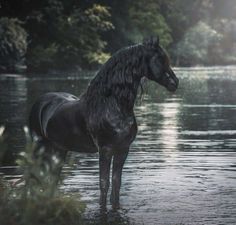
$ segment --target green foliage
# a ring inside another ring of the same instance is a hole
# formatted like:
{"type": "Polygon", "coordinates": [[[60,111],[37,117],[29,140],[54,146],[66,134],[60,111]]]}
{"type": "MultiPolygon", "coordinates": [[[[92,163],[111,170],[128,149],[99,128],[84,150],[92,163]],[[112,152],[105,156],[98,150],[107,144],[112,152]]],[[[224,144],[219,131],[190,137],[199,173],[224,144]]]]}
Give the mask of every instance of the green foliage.
{"type": "Polygon", "coordinates": [[[211,51],[211,56],[210,58],[212,63],[219,64],[235,64],[236,62],[236,20],[222,19],[217,19],[213,22],[213,26],[216,31],[222,35],[220,42],[218,42],[216,47],[212,49],[210,49],[211,51]]]}
{"type": "Polygon", "coordinates": [[[28,65],[31,70],[45,70],[57,68],[68,69],[74,66],[74,65],[87,67],[93,64],[101,64],[105,62],[110,55],[104,52],[106,42],[101,39],[101,33],[114,28],[109,20],[110,14],[107,7],[95,4],[84,10],[77,7],[73,9],[66,14],[64,12],[64,6],[61,2],[53,1],[54,5],[49,5],[41,10],[40,13],[34,12],[28,21],[28,26],[32,27],[33,24],[45,32],[47,28],[44,24],[50,22],[52,31],[51,36],[51,40],[46,38],[38,39],[41,33],[33,34],[37,36],[32,44],[27,56],[28,61],[28,65]],[[52,20],[50,15],[55,15],[52,20]]]}
{"type": "Polygon", "coordinates": [[[30,151],[31,153],[34,146],[29,144],[27,153],[22,155],[18,162],[19,166],[24,171],[22,179],[18,183],[19,187],[14,187],[12,188],[8,185],[4,181],[0,180],[0,194],[1,198],[0,207],[0,218],[1,224],[22,225],[39,225],[43,224],[48,225],[73,225],[84,224],[82,217],[85,208],[84,204],[79,201],[79,196],[66,196],[58,191],[55,173],[60,166],[60,162],[54,154],[51,159],[50,166],[45,164],[41,157],[33,160],[30,151]]]}
{"type": "Polygon", "coordinates": [[[130,1],[129,15],[130,19],[130,32],[128,32],[128,34],[133,42],[138,42],[142,41],[145,37],[147,37],[151,35],[155,36],[159,35],[162,46],[166,47],[171,43],[172,39],[171,35],[170,34],[170,28],[166,22],[165,18],[163,16],[160,12],[160,5],[158,1],[152,0],[144,1],[146,0],[139,0],[137,1],[130,1]]]}
{"type": "Polygon", "coordinates": [[[229,64],[236,63],[235,49],[236,41],[235,14],[235,0],[220,1],[210,0],[138,0],[134,1],[128,0],[113,1],[105,0],[78,1],[74,0],[43,0],[39,1],[30,0],[2,1],[0,8],[0,13],[3,17],[0,23],[0,68],[11,72],[16,66],[23,64],[27,45],[25,28],[28,35],[28,50],[26,56],[26,63],[30,71],[44,72],[50,70],[72,70],[79,67],[89,69],[105,62],[111,54],[121,48],[142,41],[145,37],[159,35],[161,44],[166,48],[175,62],[180,65],[209,64],[229,64]],[[1,27],[8,30],[11,35],[6,39],[6,33],[1,27]],[[197,42],[197,38],[204,39],[203,43],[197,42]],[[18,19],[8,19],[4,17],[13,18],[18,19]]]}
{"type": "Polygon", "coordinates": [[[53,44],[50,44],[46,47],[41,46],[43,45],[38,45],[31,49],[28,54],[28,59],[27,63],[30,69],[37,70],[37,71],[46,70],[50,68],[52,68],[51,69],[56,67],[55,62],[58,52],[58,47],[55,43],[51,43],[53,44]]]}
{"type": "Polygon", "coordinates": [[[27,47],[27,35],[26,31],[22,28],[22,23],[20,20],[16,19],[11,19],[4,17],[0,19],[0,71],[12,71],[12,72],[16,71],[18,66],[20,66],[24,65],[24,58],[26,53],[27,47]]]}
{"type": "Polygon", "coordinates": [[[177,58],[179,59],[179,63],[182,65],[206,64],[210,61],[208,60],[209,54],[209,49],[217,43],[222,37],[219,33],[204,22],[199,22],[197,25],[192,28],[189,29],[185,34],[183,38],[177,45],[177,51],[176,49],[177,58]]]}
{"type": "Polygon", "coordinates": [[[100,5],[93,5],[92,7],[87,9],[83,12],[79,9],[74,10],[63,25],[60,32],[65,34],[60,48],[64,60],[69,63],[72,60],[78,59],[77,63],[80,65],[84,65],[94,63],[104,63],[109,56],[110,55],[103,52],[106,45],[106,42],[101,39],[101,33],[113,28],[112,24],[108,21],[110,14],[107,8],[100,5]]]}

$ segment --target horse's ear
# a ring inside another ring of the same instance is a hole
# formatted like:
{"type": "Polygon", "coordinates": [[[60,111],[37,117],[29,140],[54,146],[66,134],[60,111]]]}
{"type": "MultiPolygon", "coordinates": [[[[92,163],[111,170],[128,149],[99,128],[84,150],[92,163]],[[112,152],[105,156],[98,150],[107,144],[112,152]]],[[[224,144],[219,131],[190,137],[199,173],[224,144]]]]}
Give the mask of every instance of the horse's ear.
{"type": "Polygon", "coordinates": [[[159,37],[157,36],[154,37],[153,35],[152,37],[146,38],[143,40],[143,44],[149,47],[153,48],[157,48],[159,45],[159,37]]]}
{"type": "Polygon", "coordinates": [[[143,44],[148,46],[150,43],[150,38],[145,37],[142,42],[143,44]]]}

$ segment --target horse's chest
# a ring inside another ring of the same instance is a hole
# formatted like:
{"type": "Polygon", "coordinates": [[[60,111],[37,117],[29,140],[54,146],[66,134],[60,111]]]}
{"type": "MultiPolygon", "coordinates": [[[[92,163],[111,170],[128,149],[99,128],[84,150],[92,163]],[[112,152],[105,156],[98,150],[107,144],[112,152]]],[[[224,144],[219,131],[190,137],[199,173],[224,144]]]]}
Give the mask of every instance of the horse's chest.
{"type": "Polygon", "coordinates": [[[107,122],[110,122],[110,126],[114,129],[115,134],[121,136],[125,136],[132,132],[135,127],[136,124],[134,118],[130,118],[124,119],[122,120],[118,118],[114,118],[114,119],[107,122]]]}
{"type": "Polygon", "coordinates": [[[117,114],[119,113],[111,115],[105,113],[103,117],[99,118],[101,119],[97,122],[95,129],[92,129],[92,134],[94,138],[98,145],[121,146],[128,146],[131,144],[135,137],[137,132],[137,126],[135,118],[133,115],[128,115],[117,114]]]}

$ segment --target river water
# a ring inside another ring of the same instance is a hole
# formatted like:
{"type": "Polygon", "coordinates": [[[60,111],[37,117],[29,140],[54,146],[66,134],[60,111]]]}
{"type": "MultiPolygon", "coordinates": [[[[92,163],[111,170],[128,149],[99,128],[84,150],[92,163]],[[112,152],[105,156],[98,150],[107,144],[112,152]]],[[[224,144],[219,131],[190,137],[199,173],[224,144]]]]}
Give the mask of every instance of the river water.
{"type": "MultiPolygon", "coordinates": [[[[173,94],[169,93],[163,88],[152,82],[147,82],[144,87],[145,91],[142,98],[138,97],[135,109],[139,129],[137,137],[130,150],[123,172],[123,180],[121,190],[121,202],[122,208],[117,212],[112,212],[110,204],[108,204],[107,220],[113,222],[117,220],[124,224],[154,224],[169,225],[184,224],[188,225],[203,224],[231,225],[236,224],[236,67],[215,67],[213,68],[192,68],[186,69],[176,68],[175,70],[180,80],[180,86],[177,92],[173,94]]],[[[5,162],[10,161],[14,155],[24,148],[25,141],[23,128],[26,124],[28,113],[32,104],[40,94],[50,91],[65,91],[78,95],[84,91],[91,77],[86,74],[81,78],[71,77],[57,79],[55,75],[48,78],[36,77],[28,79],[23,76],[6,75],[0,77],[0,131],[8,132],[8,154],[5,154],[5,162]]],[[[99,215],[98,154],[83,154],[71,153],[68,160],[73,158],[75,166],[65,165],[63,171],[65,178],[60,188],[65,192],[72,194],[80,192],[82,200],[86,201],[87,207],[86,213],[100,219],[99,215]]],[[[9,173],[11,167],[1,167],[1,172],[6,177],[15,177],[9,173]]]]}

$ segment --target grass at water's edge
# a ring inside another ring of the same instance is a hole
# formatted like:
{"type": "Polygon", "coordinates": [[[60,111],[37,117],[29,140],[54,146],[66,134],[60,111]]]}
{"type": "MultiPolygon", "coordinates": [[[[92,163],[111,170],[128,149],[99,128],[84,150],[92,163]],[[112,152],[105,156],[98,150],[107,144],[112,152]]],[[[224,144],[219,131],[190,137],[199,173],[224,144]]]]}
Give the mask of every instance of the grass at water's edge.
{"type": "Polygon", "coordinates": [[[0,217],[1,225],[26,225],[30,224],[39,225],[52,225],[56,224],[61,225],[65,225],[84,224],[82,216],[84,207],[81,202],[77,201],[70,197],[59,195],[49,199],[49,198],[38,197],[36,198],[31,197],[26,198],[19,195],[2,193],[1,190],[1,194],[0,217]]]}

